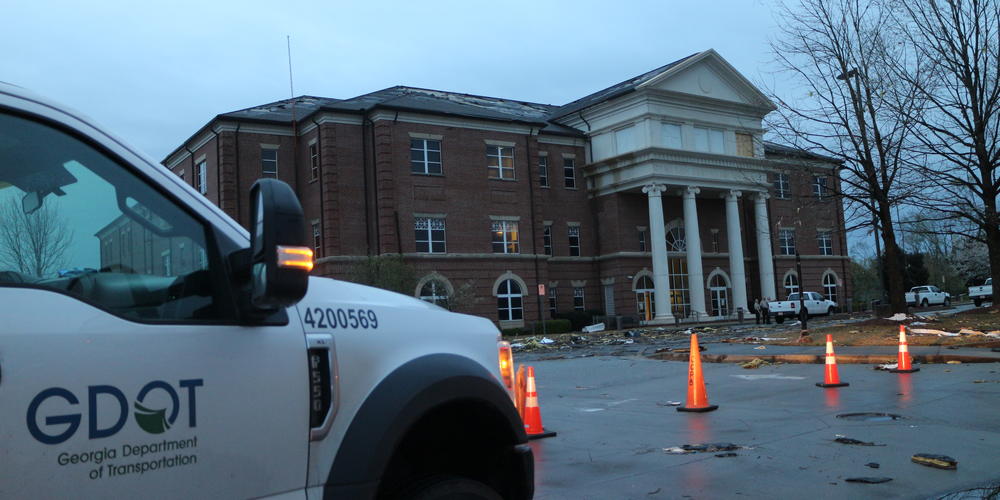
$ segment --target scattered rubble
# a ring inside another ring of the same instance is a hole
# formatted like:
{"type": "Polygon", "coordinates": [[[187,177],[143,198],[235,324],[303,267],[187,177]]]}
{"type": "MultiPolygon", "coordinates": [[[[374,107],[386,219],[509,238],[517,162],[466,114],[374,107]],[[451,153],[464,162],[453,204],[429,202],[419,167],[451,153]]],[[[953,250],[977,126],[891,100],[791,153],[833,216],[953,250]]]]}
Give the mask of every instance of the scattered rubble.
{"type": "Polygon", "coordinates": [[[944,455],[918,453],[911,456],[911,461],[918,464],[941,469],[949,470],[953,470],[957,469],[957,460],[951,457],[944,455]]]}
{"type": "Polygon", "coordinates": [[[671,454],[709,453],[724,451],[742,450],[750,448],[731,443],[721,442],[719,443],[691,444],[687,444],[676,447],[663,448],[664,452],[671,454]]]}
{"type": "Polygon", "coordinates": [[[742,369],[756,369],[762,366],[767,366],[773,364],[760,358],[754,358],[752,361],[745,362],[740,365],[742,369]]]}
{"type": "Polygon", "coordinates": [[[876,484],[885,483],[893,480],[892,478],[886,477],[854,477],[852,478],[846,478],[845,481],[848,482],[860,483],[869,484],[876,484]]]}
{"type": "Polygon", "coordinates": [[[869,462],[864,465],[870,468],[876,469],[880,468],[880,464],[878,463],[873,462],[869,462]]]}
{"type": "Polygon", "coordinates": [[[873,442],[867,442],[859,440],[838,435],[834,440],[834,441],[842,444],[864,446],[887,446],[884,444],[877,444],[873,442]]]}

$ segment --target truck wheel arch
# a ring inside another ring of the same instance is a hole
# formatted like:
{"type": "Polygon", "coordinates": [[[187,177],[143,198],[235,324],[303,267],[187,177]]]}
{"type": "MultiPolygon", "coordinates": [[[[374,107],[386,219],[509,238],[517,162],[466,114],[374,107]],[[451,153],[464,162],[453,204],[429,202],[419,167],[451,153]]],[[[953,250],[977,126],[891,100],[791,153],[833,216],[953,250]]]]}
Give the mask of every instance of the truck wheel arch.
{"type": "Polygon", "coordinates": [[[508,393],[488,370],[470,359],[454,354],[433,354],[408,361],[384,378],[370,393],[354,417],[338,450],[324,488],[324,498],[341,498],[346,491],[363,498],[373,498],[380,491],[385,473],[397,451],[412,430],[437,410],[446,407],[473,408],[491,420],[492,430],[501,434],[495,437],[509,445],[512,454],[509,465],[511,474],[525,475],[514,482],[520,484],[514,497],[530,498],[533,481],[530,465],[532,461],[530,448],[523,445],[528,439],[508,393]]]}

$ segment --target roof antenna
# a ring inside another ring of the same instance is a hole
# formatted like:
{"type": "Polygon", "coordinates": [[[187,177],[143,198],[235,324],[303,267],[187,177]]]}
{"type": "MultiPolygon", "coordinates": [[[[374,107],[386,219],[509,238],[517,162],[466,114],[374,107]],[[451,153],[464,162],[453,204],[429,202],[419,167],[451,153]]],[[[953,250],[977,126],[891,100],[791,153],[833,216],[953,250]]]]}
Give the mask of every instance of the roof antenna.
{"type": "Polygon", "coordinates": [[[290,43],[290,35],[286,35],[286,40],[288,59],[289,79],[290,93],[290,97],[294,98],[294,91],[292,73],[292,65],[290,43]]]}

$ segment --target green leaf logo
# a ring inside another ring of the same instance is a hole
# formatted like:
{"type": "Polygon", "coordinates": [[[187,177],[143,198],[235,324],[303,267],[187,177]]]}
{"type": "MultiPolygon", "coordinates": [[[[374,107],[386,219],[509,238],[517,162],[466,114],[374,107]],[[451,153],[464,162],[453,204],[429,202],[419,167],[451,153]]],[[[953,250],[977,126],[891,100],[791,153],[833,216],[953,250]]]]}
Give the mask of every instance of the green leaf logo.
{"type": "Polygon", "coordinates": [[[151,434],[160,434],[170,427],[166,417],[166,409],[153,410],[145,407],[136,402],[134,404],[135,411],[134,415],[137,423],[142,429],[151,434]]]}

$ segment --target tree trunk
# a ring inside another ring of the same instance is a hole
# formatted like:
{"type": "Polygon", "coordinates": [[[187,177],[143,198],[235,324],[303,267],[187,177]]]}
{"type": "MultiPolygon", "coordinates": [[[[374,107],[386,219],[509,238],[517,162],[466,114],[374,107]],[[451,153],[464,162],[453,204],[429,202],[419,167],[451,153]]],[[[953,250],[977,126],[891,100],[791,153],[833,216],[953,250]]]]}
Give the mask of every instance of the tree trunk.
{"type": "Polygon", "coordinates": [[[882,205],[880,211],[881,235],[883,239],[885,255],[884,262],[887,281],[887,292],[892,313],[903,313],[907,311],[903,278],[902,253],[896,241],[890,210],[887,205],[882,205]]]}
{"type": "MultiPolygon", "coordinates": [[[[1000,226],[995,203],[990,203],[991,200],[985,200],[984,228],[983,227],[986,238],[990,270],[990,274],[993,279],[994,286],[999,286],[1000,280],[1000,226]]],[[[993,304],[996,304],[996,299],[994,295],[993,304]]]]}

